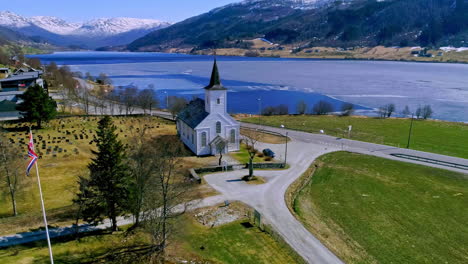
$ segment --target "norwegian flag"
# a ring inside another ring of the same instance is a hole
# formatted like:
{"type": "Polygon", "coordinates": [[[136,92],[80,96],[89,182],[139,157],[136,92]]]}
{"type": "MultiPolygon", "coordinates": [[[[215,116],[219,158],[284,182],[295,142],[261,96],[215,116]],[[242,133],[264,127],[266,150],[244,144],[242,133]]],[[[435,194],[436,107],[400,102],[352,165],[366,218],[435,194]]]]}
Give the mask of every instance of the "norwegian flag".
{"type": "Polygon", "coordinates": [[[29,176],[31,168],[32,168],[37,161],[38,157],[34,150],[34,145],[32,131],[30,131],[30,138],[28,146],[28,155],[30,158],[29,164],[28,164],[26,172],[28,176],[29,176]]]}

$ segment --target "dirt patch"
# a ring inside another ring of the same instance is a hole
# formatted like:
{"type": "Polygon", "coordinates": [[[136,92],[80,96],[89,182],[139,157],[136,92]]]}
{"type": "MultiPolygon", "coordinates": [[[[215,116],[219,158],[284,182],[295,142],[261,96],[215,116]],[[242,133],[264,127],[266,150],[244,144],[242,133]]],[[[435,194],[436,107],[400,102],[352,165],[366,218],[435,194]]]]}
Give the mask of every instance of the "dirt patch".
{"type": "Polygon", "coordinates": [[[248,208],[241,203],[236,202],[232,204],[228,202],[228,205],[222,205],[210,207],[202,208],[198,209],[193,212],[193,216],[196,220],[196,221],[205,226],[214,227],[222,225],[236,221],[248,217],[248,208]]]}
{"type": "Polygon", "coordinates": [[[250,180],[248,175],[247,175],[243,177],[242,176],[242,180],[248,184],[253,185],[259,185],[267,183],[267,180],[265,178],[258,176],[253,176],[250,180]]]}

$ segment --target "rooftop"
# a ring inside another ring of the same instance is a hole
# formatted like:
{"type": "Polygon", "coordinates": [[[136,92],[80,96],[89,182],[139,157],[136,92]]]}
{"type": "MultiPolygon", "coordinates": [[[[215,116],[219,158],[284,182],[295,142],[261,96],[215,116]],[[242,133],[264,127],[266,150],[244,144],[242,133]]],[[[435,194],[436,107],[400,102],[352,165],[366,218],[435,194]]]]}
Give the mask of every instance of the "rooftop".
{"type": "Polygon", "coordinates": [[[197,98],[189,103],[178,115],[177,118],[181,120],[193,129],[197,127],[209,114],[205,111],[205,103],[203,99],[197,98]]]}

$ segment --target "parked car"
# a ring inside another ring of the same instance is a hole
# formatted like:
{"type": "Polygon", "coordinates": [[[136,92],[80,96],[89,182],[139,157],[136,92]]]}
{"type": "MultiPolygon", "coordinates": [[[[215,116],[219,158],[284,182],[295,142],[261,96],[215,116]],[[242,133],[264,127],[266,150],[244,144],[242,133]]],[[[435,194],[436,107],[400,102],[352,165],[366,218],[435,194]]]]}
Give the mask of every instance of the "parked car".
{"type": "Polygon", "coordinates": [[[264,149],[263,152],[264,155],[268,157],[275,158],[275,153],[270,149],[264,149]]]}

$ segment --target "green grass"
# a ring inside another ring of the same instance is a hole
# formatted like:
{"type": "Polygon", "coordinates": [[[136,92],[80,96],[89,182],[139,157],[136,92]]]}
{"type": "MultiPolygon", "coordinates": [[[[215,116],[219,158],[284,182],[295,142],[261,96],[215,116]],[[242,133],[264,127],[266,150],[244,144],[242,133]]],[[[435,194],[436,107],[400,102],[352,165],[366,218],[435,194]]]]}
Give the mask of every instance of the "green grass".
{"type": "MultiPolygon", "coordinates": [[[[208,228],[196,223],[191,216],[182,216],[177,222],[176,232],[170,241],[167,251],[170,260],[192,260],[198,263],[266,263],[298,263],[288,254],[289,253],[267,234],[258,230],[256,227],[248,228],[243,227],[239,221],[213,228],[208,228]],[[199,249],[203,246],[204,250],[199,249]]],[[[109,250],[120,246],[124,243],[145,242],[145,236],[140,233],[132,236],[125,236],[121,233],[85,237],[75,241],[61,242],[53,241],[53,248],[57,264],[62,263],[80,263],[91,260],[104,254],[109,250]]],[[[21,246],[0,250],[0,263],[20,263],[24,264],[35,263],[48,263],[48,252],[46,243],[38,243],[29,247],[21,246]]]]}
{"type": "Polygon", "coordinates": [[[468,263],[468,179],[466,175],[428,167],[346,152],[338,152],[325,155],[318,159],[319,168],[294,201],[294,209],[303,223],[340,257],[347,263],[468,263]]]}
{"type": "Polygon", "coordinates": [[[211,229],[192,222],[189,225],[184,234],[178,237],[178,241],[186,241],[182,247],[185,250],[199,256],[203,259],[218,263],[286,263],[298,263],[288,253],[286,249],[282,247],[266,233],[261,231],[257,227],[246,228],[241,225],[242,221],[235,222],[211,229]],[[201,249],[202,245],[204,249],[201,249]]]}
{"type": "MultiPolygon", "coordinates": [[[[410,123],[410,119],[381,119],[375,118],[353,117],[321,116],[271,116],[269,117],[255,118],[251,118],[241,119],[245,122],[259,123],[270,126],[278,127],[283,124],[290,129],[299,130],[314,133],[318,133],[323,129],[327,135],[341,137],[347,137],[347,130],[349,125],[353,125],[351,139],[393,146],[400,147],[406,147],[408,138],[410,123]]],[[[465,158],[468,158],[468,124],[427,120],[423,121],[419,120],[414,122],[412,138],[410,148],[418,150],[465,158]]]]}
{"type": "MultiPolygon", "coordinates": [[[[237,152],[231,153],[231,156],[236,159],[239,163],[245,164],[249,162],[249,154],[248,152],[245,144],[241,144],[240,146],[240,150],[237,152]]],[[[265,162],[264,159],[257,156],[255,156],[253,161],[254,163],[265,162]]]]}

